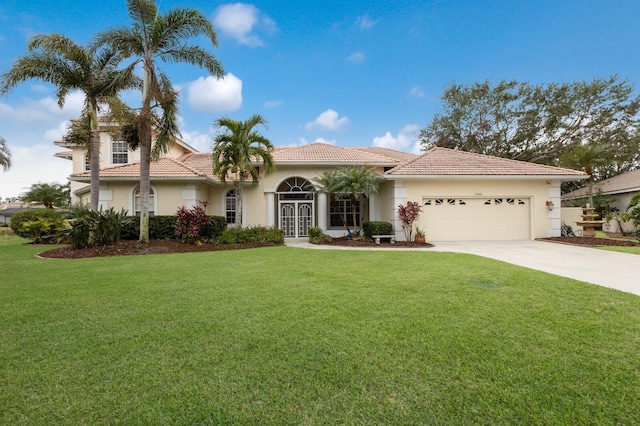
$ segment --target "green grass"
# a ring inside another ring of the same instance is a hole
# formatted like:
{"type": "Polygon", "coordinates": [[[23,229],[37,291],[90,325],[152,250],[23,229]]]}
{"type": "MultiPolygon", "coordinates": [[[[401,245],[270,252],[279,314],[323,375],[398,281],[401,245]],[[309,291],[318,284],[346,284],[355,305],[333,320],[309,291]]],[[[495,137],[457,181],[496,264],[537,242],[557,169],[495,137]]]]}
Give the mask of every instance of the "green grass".
{"type": "MultiPolygon", "coordinates": [[[[618,252],[633,254],[640,255],[640,247],[620,246],[601,246],[597,247],[594,247],[602,250],[618,252]]],[[[596,231],[596,238],[602,238],[616,240],[627,241],[629,238],[620,238],[612,237],[602,231],[596,231]]]]}
{"type": "Polygon", "coordinates": [[[243,251],[70,260],[40,259],[33,257],[41,248],[22,244],[22,240],[12,236],[0,243],[0,424],[532,424],[637,424],[640,419],[640,297],[470,255],[432,252],[325,251],[278,247],[243,251]]]}

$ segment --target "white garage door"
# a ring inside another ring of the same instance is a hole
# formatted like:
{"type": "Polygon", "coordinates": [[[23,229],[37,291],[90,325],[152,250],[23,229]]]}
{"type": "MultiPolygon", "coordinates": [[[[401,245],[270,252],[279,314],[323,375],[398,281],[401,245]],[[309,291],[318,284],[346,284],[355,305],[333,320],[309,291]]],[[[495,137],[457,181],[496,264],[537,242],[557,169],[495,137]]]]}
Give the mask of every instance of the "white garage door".
{"type": "Polygon", "coordinates": [[[513,197],[473,198],[435,198],[423,198],[423,216],[421,222],[426,229],[427,240],[434,241],[494,240],[525,240],[530,239],[530,199],[513,197]]]}

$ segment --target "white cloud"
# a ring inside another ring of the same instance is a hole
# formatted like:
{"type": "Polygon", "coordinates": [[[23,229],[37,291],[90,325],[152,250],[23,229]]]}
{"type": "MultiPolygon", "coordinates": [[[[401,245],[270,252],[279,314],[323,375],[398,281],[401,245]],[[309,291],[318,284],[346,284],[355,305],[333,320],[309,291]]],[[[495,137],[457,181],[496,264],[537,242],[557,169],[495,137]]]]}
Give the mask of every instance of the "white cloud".
{"type": "Polygon", "coordinates": [[[379,22],[379,20],[373,20],[367,15],[361,15],[363,16],[358,16],[358,17],[355,24],[357,26],[362,30],[370,29],[371,28],[379,22]]]}
{"type": "Polygon", "coordinates": [[[317,142],[324,143],[332,145],[336,145],[336,141],[335,139],[329,140],[327,140],[323,138],[318,138],[312,141],[310,141],[305,138],[299,138],[300,145],[302,146],[317,142]]]}
{"type": "Polygon", "coordinates": [[[188,105],[195,110],[213,112],[231,111],[239,109],[242,105],[242,81],[230,73],[221,78],[210,76],[205,78],[201,77],[197,80],[188,85],[188,105]]]}
{"type": "Polygon", "coordinates": [[[68,119],[78,117],[81,113],[84,106],[84,96],[82,92],[78,91],[71,93],[66,97],[64,107],[60,109],[56,99],[52,97],[47,97],[39,99],[24,98],[21,105],[16,107],[5,104],[0,104],[0,120],[8,120],[21,123],[40,124],[53,119],[57,120],[61,117],[68,119]]]}
{"type": "Polygon", "coordinates": [[[420,86],[415,86],[410,90],[409,95],[409,96],[413,97],[422,98],[426,96],[420,86]]]}
{"type": "Polygon", "coordinates": [[[347,59],[348,61],[354,63],[361,63],[364,61],[365,57],[365,56],[363,53],[359,52],[353,52],[347,59]]]}
{"type": "Polygon", "coordinates": [[[401,151],[416,153],[416,154],[421,152],[421,147],[420,143],[417,139],[417,133],[420,127],[414,124],[409,124],[400,130],[397,136],[394,137],[391,132],[387,132],[384,136],[374,138],[372,145],[376,147],[380,147],[398,150],[401,151]]]}
{"type": "Polygon", "coordinates": [[[338,130],[343,127],[349,123],[348,117],[344,116],[340,118],[338,112],[331,109],[329,109],[322,113],[313,121],[306,124],[305,127],[308,130],[315,129],[334,130],[338,130]]]}
{"type": "Polygon", "coordinates": [[[12,154],[12,167],[6,172],[0,172],[0,195],[3,199],[11,197],[16,197],[27,190],[33,184],[41,182],[46,183],[56,182],[65,185],[67,181],[66,177],[72,172],[72,165],[70,161],[53,157],[54,153],[62,149],[52,144],[40,144],[32,146],[18,146],[14,145],[9,147],[12,154]]]}
{"type": "Polygon", "coordinates": [[[274,100],[272,101],[267,101],[262,105],[266,108],[275,108],[280,106],[283,105],[284,101],[280,100],[274,100]]]}
{"type": "Polygon", "coordinates": [[[276,31],[276,27],[275,22],[265,15],[260,13],[259,9],[252,5],[241,3],[221,5],[216,11],[214,18],[214,22],[220,32],[236,39],[240,43],[252,47],[264,46],[264,43],[260,37],[253,33],[257,26],[261,26],[266,30],[270,32],[276,31]]]}
{"type": "Polygon", "coordinates": [[[45,139],[49,141],[54,142],[58,140],[61,140],[64,135],[68,132],[68,128],[70,121],[66,120],[61,122],[60,122],[57,128],[47,130],[44,134],[45,139]]]}

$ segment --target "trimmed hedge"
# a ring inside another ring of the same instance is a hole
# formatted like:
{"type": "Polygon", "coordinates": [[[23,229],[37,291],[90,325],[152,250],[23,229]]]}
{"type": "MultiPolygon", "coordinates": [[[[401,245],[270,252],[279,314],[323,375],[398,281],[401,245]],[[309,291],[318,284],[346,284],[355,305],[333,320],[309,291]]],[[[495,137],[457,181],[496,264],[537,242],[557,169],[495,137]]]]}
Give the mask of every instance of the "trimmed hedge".
{"type": "Polygon", "coordinates": [[[215,241],[216,243],[221,244],[254,243],[265,244],[284,244],[284,231],[271,226],[270,228],[257,226],[257,227],[242,228],[234,227],[226,229],[215,241]]]}
{"type": "MultiPolygon", "coordinates": [[[[175,229],[176,227],[177,216],[173,215],[157,215],[149,217],[149,235],[150,239],[176,239],[175,229]]],[[[138,216],[129,216],[130,220],[125,221],[121,233],[121,238],[129,240],[138,240],[140,232],[140,220],[138,216]]],[[[210,216],[212,222],[206,232],[207,238],[214,239],[220,236],[226,228],[226,221],[225,217],[219,216],[210,216]]]]}
{"type": "Polygon", "coordinates": [[[393,235],[393,228],[391,223],[382,221],[372,221],[370,222],[365,222],[363,225],[363,232],[365,236],[370,238],[374,235],[393,235]]]}

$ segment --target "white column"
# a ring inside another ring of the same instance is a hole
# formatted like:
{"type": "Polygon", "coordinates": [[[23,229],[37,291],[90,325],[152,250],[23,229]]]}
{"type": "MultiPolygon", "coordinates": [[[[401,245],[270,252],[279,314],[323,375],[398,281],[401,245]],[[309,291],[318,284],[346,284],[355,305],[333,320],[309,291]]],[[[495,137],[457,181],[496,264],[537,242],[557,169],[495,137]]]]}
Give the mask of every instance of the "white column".
{"type": "Polygon", "coordinates": [[[265,192],[266,198],[266,210],[267,208],[266,217],[266,226],[269,227],[275,226],[275,198],[276,194],[273,192],[265,192]]]}
{"type": "Polygon", "coordinates": [[[327,194],[323,192],[319,192],[317,199],[317,215],[318,221],[317,226],[321,229],[326,232],[328,228],[327,217],[328,213],[327,198],[327,194]]]}
{"type": "Polygon", "coordinates": [[[404,180],[394,180],[393,209],[389,217],[393,218],[391,221],[396,239],[396,241],[404,241],[406,240],[404,232],[402,228],[401,223],[398,217],[397,210],[397,206],[401,204],[406,204],[408,197],[408,189],[404,187],[404,180]]]}
{"type": "Polygon", "coordinates": [[[371,194],[369,197],[369,221],[377,221],[381,220],[380,203],[380,196],[377,194],[371,194]]]}
{"type": "Polygon", "coordinates": [[[561,181],[553,181],[548,188],[548,198],[547,200],[554,204],[552,210],[548,211],[547,216],[550,221],[550,226],[548,232],[549,237],[556,237],[561,235],[561,181]]]}

